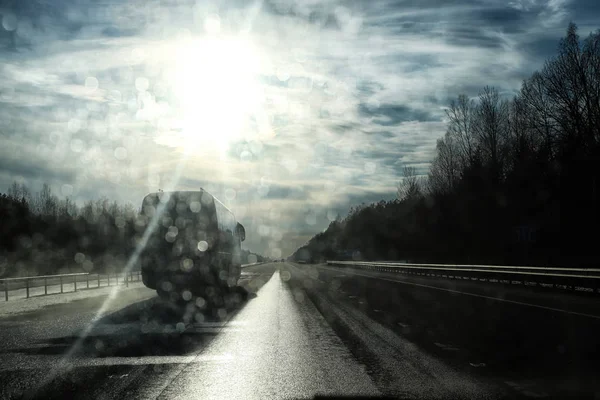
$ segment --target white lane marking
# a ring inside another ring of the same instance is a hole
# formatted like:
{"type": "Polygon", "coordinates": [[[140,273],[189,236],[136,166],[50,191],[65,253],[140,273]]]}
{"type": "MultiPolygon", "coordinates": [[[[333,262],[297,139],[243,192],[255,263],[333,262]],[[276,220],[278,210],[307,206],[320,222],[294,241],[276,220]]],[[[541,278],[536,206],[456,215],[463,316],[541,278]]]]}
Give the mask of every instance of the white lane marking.
{"type": "Polygon", "coordinates": [[[460,349],[460,348],[450,345],[437,342],[435,342],[434,345],[436,345],[438,347],[448,351],[459,351],[460,349]]]}
{"type": "MultiPolygon", "coordinates": [[[[353,274],[373,279],[379,279],[387,281],[410,285],[422,287],[454,293],[460,294],[502,302],[526,306],[569,314],[579,316],[591,318],[600,320],[600,316],[572,311],[551,307],[511,300],[477,294],[466,292],[434,286],[393,279],[362,274],[354,271],[351,273],[353,274]]],[[[320,267],[325,269],[334,270],[326,267],[320,267]]]]}
{"type": "Polygon", "coordinates": [[[480,362],[482,363],[474,363],[471,362],[469,363],[472,367],[477,368],[486,367],[486,363],[480,362]]]}

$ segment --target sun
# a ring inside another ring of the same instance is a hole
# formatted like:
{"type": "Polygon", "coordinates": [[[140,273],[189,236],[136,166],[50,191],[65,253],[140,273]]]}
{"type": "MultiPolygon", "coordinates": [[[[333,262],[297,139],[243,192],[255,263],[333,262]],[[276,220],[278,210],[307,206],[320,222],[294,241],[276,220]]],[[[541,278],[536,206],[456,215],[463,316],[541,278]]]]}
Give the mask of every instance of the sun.
{"type": "Polygon", "coordinates": [[[261,109],[262,95],[259,77],[261,64],[259,54],[250,41],[239,38],[208,37],[200,39],[187,39],[179,42],[175,47],[170,74],[170,80],[180,108],[182,136],[186,147],[211,149],[216,147],[224,151],[231,142],[243,137],[250,117],[261,109]]]}

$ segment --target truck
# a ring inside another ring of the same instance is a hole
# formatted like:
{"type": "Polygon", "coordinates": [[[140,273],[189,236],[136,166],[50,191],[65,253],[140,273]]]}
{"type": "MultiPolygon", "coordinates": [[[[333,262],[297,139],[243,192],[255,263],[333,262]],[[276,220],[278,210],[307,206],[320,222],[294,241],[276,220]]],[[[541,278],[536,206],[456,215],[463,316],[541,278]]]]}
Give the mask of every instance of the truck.
{"type": "Polygon", "coordinates": [[[245,229],[235,218],[234,214],[220,201],[204,189],[196,191],[155,192],[144,196],[137,224],[145,227],[144,234],[145,244],[140,255],[142,282],[149,288],[156,290],[159,296],[188,301],[194,296],[210,297],[236,286],[241,274],[241,242],[245,240],[245,229]]]}

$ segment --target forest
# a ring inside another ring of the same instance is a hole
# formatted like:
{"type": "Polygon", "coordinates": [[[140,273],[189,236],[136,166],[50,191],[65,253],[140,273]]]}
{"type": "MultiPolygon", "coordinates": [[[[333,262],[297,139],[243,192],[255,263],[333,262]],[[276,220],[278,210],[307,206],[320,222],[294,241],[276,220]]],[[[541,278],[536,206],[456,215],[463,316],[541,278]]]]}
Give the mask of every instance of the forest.
{"type": "Polygon", "coordinates": [[[598,243],[600,176],[600,30],[582,39],[578,34],[576,25],[572,23],[558,45],[557,54],[546,61],[542,68],[524,80],[520,89],[512,98],[502,97],[495,87],[484,87],[476,97],[461,93],[447,105],[447,131],[437,142],[434,156],[427,176],[417,176],[413,167],[404,166],[396,200],[353,207],[346,217],[333,221],[325,231],[316,235],[304,246],[297,250],[291,258],[317,262],[329,259],[395,260],[415,262],[467,263],[522,265],[598,267],[600,258],[594,246],[598,243]]]}

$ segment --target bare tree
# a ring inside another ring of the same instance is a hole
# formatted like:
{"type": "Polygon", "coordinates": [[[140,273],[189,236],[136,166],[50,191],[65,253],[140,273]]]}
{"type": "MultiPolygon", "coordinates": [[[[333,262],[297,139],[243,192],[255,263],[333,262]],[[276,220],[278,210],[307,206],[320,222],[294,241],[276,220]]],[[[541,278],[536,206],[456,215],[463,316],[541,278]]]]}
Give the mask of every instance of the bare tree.
{"type": "Polygon", "coordinates": [[[403,169],[403,177],[398,186],[397,193],[398,199],[402,201],[411,200],[418,198],[422,196],[422,188],[421,181],[416,173],[416,169],[414,167],[406,166],[403,169]]]}
{"type": "Polygon", "coordinates": [[[600,83],[597,75],[598,61],[598,43],[598,34],[590,36],[586,41],[586,45],[582,48],[576,25],[571,22],[566,35],[560,42],[558,56],[546,62],[541,74],[543,78],[544,88],[548,96],[555,105],[557,112],[557,122],[560,127],[562,140],[574,147],[577,143],[584,143],[589,144],[599,138],[597,122],[593,118],[599,114],[598,93],[600,83]]]}
{"type": "Polygon", "coordinates": [[[459,180],[461,174],[460,167],[461,163],[458,149],[452,135],[448,131],[445,136],[437,141],[436,148],[436,155],[431,165],[428,177],[429,189],[434,193],[448,193],[452,191],[459,180]]]}
{"type": "Polygon", "coordinates": [[[96,222],[97,218],[97,214],[95,211],[94,202],[91,200],[89,200],[85,202],[83,206],[80,210],[80,214],[87,222],[91,224],[96,222]]]}
{"type": "Polygon", "coordinates": [[[15,181],[14,180],[9,189],[8,194],[12,199],[16,200],[20,200],[21,196],[21,186],[15,181]]]}
{"type": "Polygon", "coordinates": [[[32,202],[32,197],[31,193],[29,189],[25,184],[21,184],[21,191],[22,201],[24,201],[27,206],[30,206],[32,202]]]}
{"type": "Polygon", "coordinates": [[[62,219],[70,219],[76,217],[78,213],[78,208],[75,202],[71,198],[67,196],[64,200],[58,200],[58,217],[62,219]]]}
{"type": "Polygon", "coordinates": [[[484,162],[487,162],[492,172],[492,178],[496,183],[500,179],[504,165],[504,161],[506,154],[506,145],[508,137],[509,117],[509,109],[507,101],[500,100],[499,95],[496,89],[488,86],[486,86],[479,97],[479,103],[476,110],[476,115],[477,121],[473,124],[478,146],[481,151],[484,162]]]}
{"type": "Polygon", "coordinates": [[[546,90],[544,78],[540,73],[536,72],[528,79],[524,81],[520,93],[519,99],[526,115],[527,128],[532,136],[533,143],[535,143],[548,154],[549,158],[553,156],[555,149],[557,130],[556,111],[553,103],[546,90]]]}
{"type": "Polygon", "coordinates": [[[508,140],[509,150],[509,155],[508,159],[514,164],[527,157],[533,154],[536,148],[536,144],[530,128],[530,120],[527,107],[523,99],[519,96],[515,96],[509,104],[509,136],[508,140]]]}
{"type": "Polygon", "coordinates": [[[452,100],[446,112],[447,117],[449,118],[448,129],[447,131],[458,151],[457,155],[459,156],[463,167],[470,165],[473,161],[476,153],[476,148],[474,128],[474,123],[476,119],[476,107],[474,101],[470,99],[465,95],[461,93],[456,100],[452,100]]]}
{"type": "Polygon", "coordinates": [[[40,214],[44,216],[56,217],[58,213],[58,201],[57,197],[53,195],[50,186],[46,183],[44,183],[42,189],[38,194],[38,201],[40,209],[40,214]]]}

